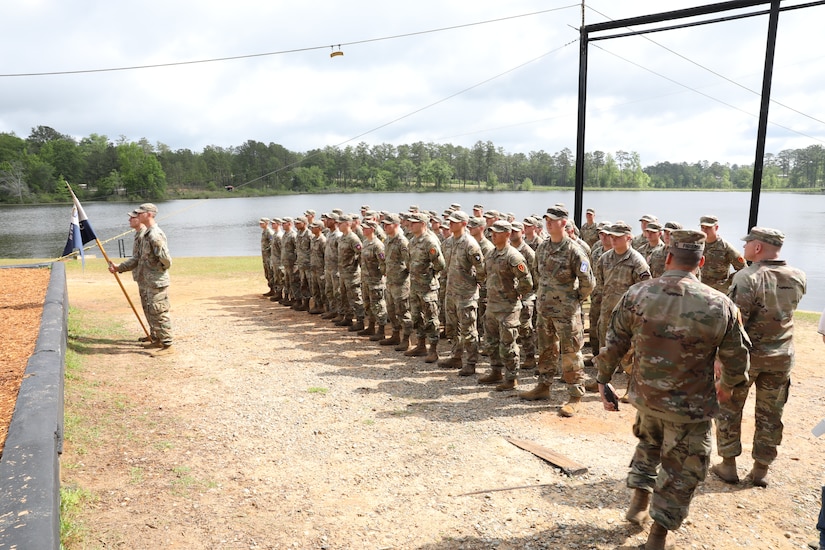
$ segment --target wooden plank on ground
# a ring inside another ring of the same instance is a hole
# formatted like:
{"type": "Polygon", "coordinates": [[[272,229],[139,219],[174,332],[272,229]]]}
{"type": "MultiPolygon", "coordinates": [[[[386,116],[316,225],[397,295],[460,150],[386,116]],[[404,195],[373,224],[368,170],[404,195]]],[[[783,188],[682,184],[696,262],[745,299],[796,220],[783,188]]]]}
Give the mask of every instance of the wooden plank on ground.
{"type": "Polygon", "coordinates": [[[509,442],[518,447],[528,451],[552,464],[554,466],[560,468],[563,472],[569,476],[581,475],[587,472],[588,468],[570,459],[547,448],[530,441],[504,437],[509,442]]]}

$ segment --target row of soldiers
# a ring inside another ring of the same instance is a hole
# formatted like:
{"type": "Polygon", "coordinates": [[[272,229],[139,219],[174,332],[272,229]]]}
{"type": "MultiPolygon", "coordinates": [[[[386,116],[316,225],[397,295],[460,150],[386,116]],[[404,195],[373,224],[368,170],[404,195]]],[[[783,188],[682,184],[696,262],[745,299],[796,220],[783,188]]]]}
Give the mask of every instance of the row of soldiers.
{"type": "MultiPolygon", "coordinates": [[[[634,239],[631,227],[623,222],[595,222],[595,210],[588,209],[581,229],[574,225],[564,204],[550,206],[543,216],[531,215],[518,222],[514,216],[475,205],[471,216],[454,203],[441,214],[421,211],[414,204],[404,213],[377,212],[364,205],[358,215],[337,210],[317,216],[311,209],[298,216],[260,220],[262,257],[271,300],[316,315],[411,357],[421,356],[443,368],[457,368],[461,377],[475,374],[480,355],[489,355],[491,370],[477,382],[494,385],[499,392],[517,388],[519,369],[537,369],[537,386],[519,395],[526,400],[549,399],[553,376],[559,373],[567,387],[569,399],[560,409],[561,416],[573,416],[586,390],[596,391],[596,381],[585,379],[583,305],[589,301],[589,338],[594,354],[604,340],[611,312],[629,286],[663,272],[670,232],[682,226],[674,221],[662,224],[651,214],[640,217],[642,233],[634,239]],[[450,357],[441,358],[438,351],[439,336],[450,341],[450,357]]],[[[718,219],[706,215],[699,223],[726,254],[705,261],[703,279],[724,291],[730,265],[739,270],[745,264],[741,257],[731,257],[732,246],[717,238],[718,219]]],[[[709,241],[708,254],[714,253],[709,241]]]]}

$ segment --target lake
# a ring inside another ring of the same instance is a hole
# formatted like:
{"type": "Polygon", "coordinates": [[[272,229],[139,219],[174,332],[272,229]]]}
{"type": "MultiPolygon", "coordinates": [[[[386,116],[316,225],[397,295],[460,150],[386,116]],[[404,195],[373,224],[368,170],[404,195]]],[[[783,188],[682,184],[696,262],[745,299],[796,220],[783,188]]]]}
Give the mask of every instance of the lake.
{"type": "MultiPolygon", "coordinates": [[[[454,201],[468,212],[475,203],[504,212],[512,212],[520,219],[531,214],[541,214],[554,203],[563,202],[573,211],[574,192],[467,192],[460,193],[365,193],[166,201],[159,204],[158,222],[168,236],[173,256],[247,256],[259,254],[259,217],[288,216],[296,217],[309,207],[319,214],[337,207],[347,212],[358,212],[362,204],[369,204],[374,210],[405,211],[411,204],[440,213],[454,201]]],[[[746,234],[750,207],[750,192],[662,192],[584,191],[584,208],[595,208],[598,220],[624,220],[638,231],[638,218],[644,214],[654,214],[662,221],[678,221],[686,227],[698,228],[699,216],[712,213],[720,219],[720,234],[738,248],[742,245],[741,237],[746,234]]],[[[805,310],[822,311],[825,306],[825,208],[825,194],[765,193],[761,198],[758,224],[782,230],[787,235],[782,255],[789,263],[806,271],[808,278],[808,293],[800,306],[805,310]]],[[[0,206],[0,258],[58,258],[66,243],[71,212],[69,205],[0,206]]],[[[131,254],[132,240],[126,213],[137,204],[88,202],[82,206],[109,256],[118,257],[118,242],[131,254]]],[[[89,253],[100,255],[95,246],[89,253]]]]}

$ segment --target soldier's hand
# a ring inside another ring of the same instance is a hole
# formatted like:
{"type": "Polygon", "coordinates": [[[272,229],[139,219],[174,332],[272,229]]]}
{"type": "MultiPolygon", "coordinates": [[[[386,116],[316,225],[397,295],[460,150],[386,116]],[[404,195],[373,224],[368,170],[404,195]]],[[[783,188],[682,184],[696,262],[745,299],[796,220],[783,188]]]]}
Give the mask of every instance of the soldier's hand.
{"type": "Polygon", "coordinates": [[[108,267],[109,272],[114,274],[115,273],[117,272],[117,269],[112,262],[109,262],[108,267]]]}
{"type": "Polygon", "coordinates": [[[598,384],[599,392],[603,406],[606,411],[616,411],[615,405],[606,398],[605,393],[605,385],[600,383],[598,384]]]}
{"type": "Polygon", "coordinates": [[[719,403],[724,403],[730,400],[732,394],[732,390],[728,390],[722,387],[721,381],[717,380],[715,384],[716,388],[717,399],[719,403]]]}

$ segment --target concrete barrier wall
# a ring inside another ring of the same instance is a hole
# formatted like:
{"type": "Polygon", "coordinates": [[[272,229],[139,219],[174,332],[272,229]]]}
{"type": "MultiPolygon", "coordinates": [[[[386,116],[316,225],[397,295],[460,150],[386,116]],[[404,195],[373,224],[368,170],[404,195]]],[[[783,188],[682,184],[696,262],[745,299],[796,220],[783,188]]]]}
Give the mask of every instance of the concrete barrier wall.
{"type": "Polygon", "coordinates": [[[0,463],[0,549],[29,549],[56,550],[60,549],[59,516],[59,455],[62,451],[63,435],[63,399],[65,356],[67,343],[68,300],[65,265],[54,262],[44,305],[40,330],[33,355],[28,361],[0,463]]]}

